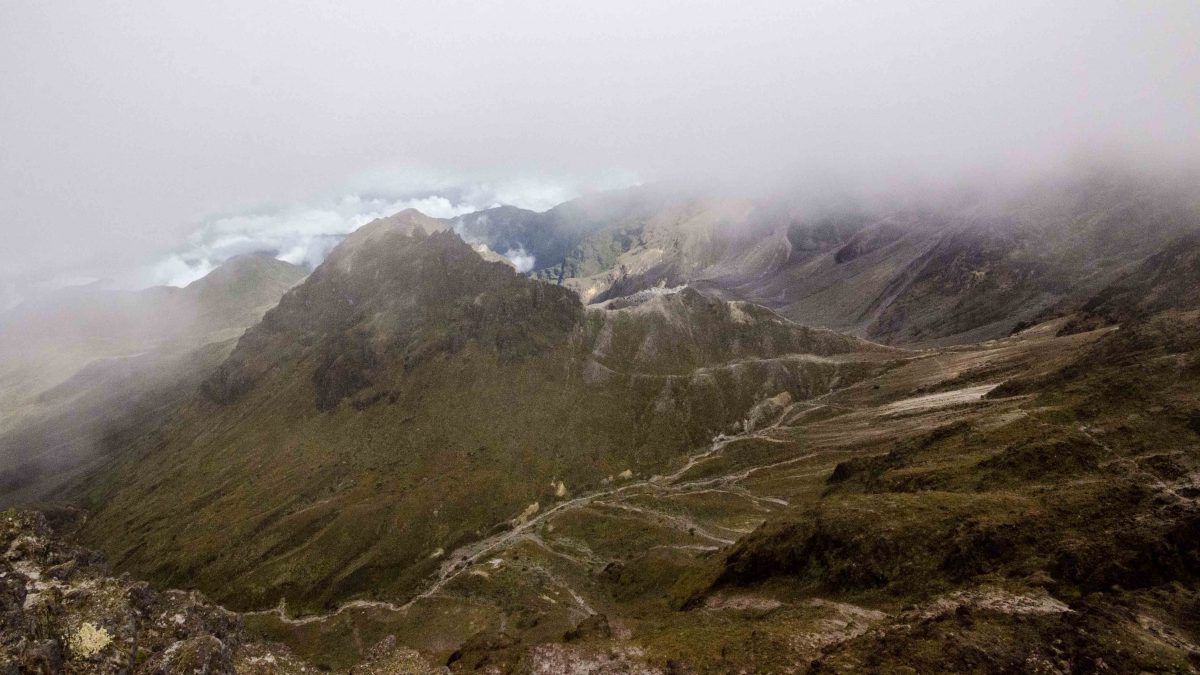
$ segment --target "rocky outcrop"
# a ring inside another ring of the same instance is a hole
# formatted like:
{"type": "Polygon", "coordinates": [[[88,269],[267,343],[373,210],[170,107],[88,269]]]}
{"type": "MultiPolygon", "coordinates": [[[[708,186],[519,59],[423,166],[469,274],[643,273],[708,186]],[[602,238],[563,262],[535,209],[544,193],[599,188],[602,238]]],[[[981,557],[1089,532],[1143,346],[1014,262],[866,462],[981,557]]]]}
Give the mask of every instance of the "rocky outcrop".
{"type": "MultiPolygon", "coordinates": [[[[247,637],[239,616],[210,603],[198,592],[172,590],[159,593],[127,576],[113,577],[98,553],[64,542],[52,528],[46,516],[38,512],[9,510],[0,513],[0,657],[0,673],[232,673],[241,650],[247,645],[247,637]]],[[[271,645],[271,650],[282,651],[282,647],[271,645]]]]}

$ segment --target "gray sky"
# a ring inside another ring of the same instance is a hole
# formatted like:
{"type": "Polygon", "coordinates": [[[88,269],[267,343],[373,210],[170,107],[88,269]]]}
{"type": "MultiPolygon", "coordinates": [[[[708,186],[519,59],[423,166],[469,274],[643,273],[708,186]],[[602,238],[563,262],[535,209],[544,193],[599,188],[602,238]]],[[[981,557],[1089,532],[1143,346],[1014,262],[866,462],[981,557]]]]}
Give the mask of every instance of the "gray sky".
{"type": "Polygon", "coordinates": [[[448,209],[502,199],[536,207],[574,193],[640,179],[729,176],[771,181],[825,171],[858,179],[915,172],[937,176],[983,166],[1028,167],[1083,148],[1112,148],[1151,156],[1194,153],[1200,146],[1200,5],[1195,0],[1042,2],[659,2],[615,0],[580,2],[222,2],[0,0],[0,277],[88,264],[131,265],[171,249],[222,217],[329,210],[347,199],[384,196],[386,206],[452,186],[475,191],[448,209]]]}

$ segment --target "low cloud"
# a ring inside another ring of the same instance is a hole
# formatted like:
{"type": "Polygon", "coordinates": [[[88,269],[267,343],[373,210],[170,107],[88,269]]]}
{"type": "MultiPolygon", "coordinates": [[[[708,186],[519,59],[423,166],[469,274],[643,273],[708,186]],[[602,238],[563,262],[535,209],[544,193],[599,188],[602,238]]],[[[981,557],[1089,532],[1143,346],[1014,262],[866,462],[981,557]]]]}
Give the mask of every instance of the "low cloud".
{"type": "MultiPolygon", "coordinates": [[[[138,278],[137,285],[186,285],[202,277],[231,257],[249,253],[262,253],[311,269],[318,266],[343,237],[369,222],[411,207],[435,218],[450,218],[504,204],[541,212],[586,192],[627,186],[637,182],[628,173],[614,173],[591,179],[558,179],[524,178],[494,180],[469,180],[409,169],[391,169],[366,174],[351,182],[352,193],[310,204],[218,216],[204,221],[188,238],[184,245],[153,262],[138,278]]],[[[501,253],[522,273],[531,270],[536,260],[522,247],[501,253]]]]}
{"type": "Polygon", "coordinates": [[[534,256],[528,253],[523,246],[516,249],[509,249],[501,254],[511,262],[518,272],[522,273],[526,273],[530,271],[534,268],[536,260],[534,256]]]}
{"type": "Polygon", "coordinates": [[[10,281],[0,281],[0,314],[14,308],[22,302],[23,298],[15,283],[10,281]]]}
{"type": "Polygon", "coordinates": [[[477,210],[472,204],[454,203],[444,197],[435,195],[399,200],[350,194],[324,204],[296,206],[270,211],[222,216],[207,221],[189,236],[185,245],[152,265],[146,280],[149,284],[182,286],[202,277],[231,256],[250,253],[265,253],[287,262],[312,268],[319,264],[341,238],[370,221],[413,207],[433,217],[446,218],[477,210]]]}
{"type": "Polygon", "coordinates": [[[123,13],[97,2],[0,2],[0,227],[4,228],[0,278],[55,274],[88,265],[105,278],[132,271],[160,253],[159,280],[183,281],[219,259],[225,248],[263,246],[306,261],[320,258],[323,240],[258,241],[257,228],[336,216],[337,223],[316,230],[335,236],[355,226],[357,213],[337,203],[341,194],[394,201],[440,196],[452,207],[506,203],[541,210],[579,193],[582,182],[559,178],[627,167],[647,181],[781,191],[833,184],[871,193],[956,182],[962,174],[996,171],[1020,181],[1080,149],[1110,148],[1158,163],[1199,157],[1200,3],[1075,0],[990,2],[718,2],[402,3],[367,0],[349,11],[340,2],[291,3],[283,14],[269,3],[153,3],[123,13]],[[253,213],[246,240],[217,245],[229,232],[203,216],[263,203],[308,206],[253,213]],[[440,170],[378,169],[346,187],[345,179],[392,162],[438,166],[440,170]],[[178,246],[194,228],[205,230],[194,247],[178,246]]]}

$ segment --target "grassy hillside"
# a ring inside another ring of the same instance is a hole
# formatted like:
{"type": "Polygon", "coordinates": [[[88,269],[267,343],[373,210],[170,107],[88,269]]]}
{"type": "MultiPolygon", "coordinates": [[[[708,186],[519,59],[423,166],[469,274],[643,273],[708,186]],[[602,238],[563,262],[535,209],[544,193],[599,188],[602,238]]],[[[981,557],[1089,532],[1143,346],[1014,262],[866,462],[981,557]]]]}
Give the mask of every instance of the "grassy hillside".
{"type": "Polygon", "coordinates": [[[701,446],[659,476],[619,478],[559,501],[522,524],[451,551],[413,603],[352,605],[296,623],[271,612],[253,615],[252,630],[285,641],[319,663],[335,666],[362,658],[343,636],[360,633],[366,643],[388,635],[459,671],[488,665],[508,673],[575,663],[636,671],[731,672],[847,671],[998,672],[1188,671],[1196,667],[1196,543],[1197,449],[1194,315],[1166,314],[1145,324],[1059,336],[1063,318],[988,344],[911,353],[870,377],[814,399],[776,402],[763,422],[701,446]]]}
{"type": "MultiPolygon", "coordinates": [[[[481,217],[452,223],[409,211],[363,226],[237,340],[95,364],[40,394],[40,404],[83,412],[70,421],[106,423],[96,462],[55,482],[54,498],[81,500],[90,513],[78,534],[117,567],[161,585],[195,588],[242,614],[251,636],[280,641],[318,668],[343,669],[388,654],[457,671],[598,672],[1188,672],[1200,668],[1200,345],[1194,208],[1174,190],[1104,175],[1083,185],[1040,187],[1010,199],[879,211],[845,208],[817,216],[745,200],[700,200],[649,190],[600,195],[542,214],[504,209],[489,247],[545,230],[547,258],[565,256],[529,277],[482,257],[453,230],[488,226],[481,217]],[[903,350],[792,322],[792,314],[926,349],[903,350]],[[108,418],[106,406],[120,398],[125,412],[108,418]]],[[[210,279],[213,297],[243,296],[275,279],[269,272],[210,279]]],[[[41,430],[75,429],[60,417],[41,430]]]]}
{"type": "Polygon", "coordinates": [[[906,606],[893,618],[879,617],[873,630],[841,636],[814,658],[815,669],[839,672],[851,669],[996,672],[1034,667],[1058,671],[1190,671],[1197,667],[1194,581],[1200,578],[1199,437],[1195,411],[1200,408],[1200,341],[1195,314],[1170,313],[1131,323],[1098,339],[1046,372],[1010,379],[987,395],[990,399],[1023,401],[1009,423],[985,424],[973,419],[954,422],[893,444],[889,451],[840,462],[828,475],[816,502],[771,519],[714,560],[713,582],[688,604],[702,607],[704,599],[752,589],[780,598],[835,598],[879,609],[906,606]]]}
{"type": "Polygon", "coordinates": [[[569,290],[516,275],[507,265],[485,262],[457,237],[411,214],[366,226],[346,240],[324,264],[249,331],[196,397],[165,426],[144,436],[115,463],[87,483],[88,504],[95,512],[82,533],[86,541],[106,551],[118,566],[166,584],[192,584],[239,608],[269,608],[285,598],[296,609],[315,609],[354,597],[409,598],[448,551],[515,523],[625,471],[637,476],[658,472],[720,432],[740,427],[753,406],[771,397],[808,398],[866,377],[891,351],[853,338],[799,327],[765,309],[714,301],[692,292],[656,296],[620,309],[586,311],[569,290]]]}
{"type": "Polygon", "coordinates": [[[0,403],[4,411],[0,432],[0,503],[8,504],[55,498],[56,489],[135,437],[141,428],[151,428],[193,394],[200,382],[227,356],[236,338],[306,274],[302,268],[264,256],[238,256],[185,288],[159,287],[133,292],[89,288],[64,290],[47,299],[21,307],[5,316],[0,331],[0,403]]]}

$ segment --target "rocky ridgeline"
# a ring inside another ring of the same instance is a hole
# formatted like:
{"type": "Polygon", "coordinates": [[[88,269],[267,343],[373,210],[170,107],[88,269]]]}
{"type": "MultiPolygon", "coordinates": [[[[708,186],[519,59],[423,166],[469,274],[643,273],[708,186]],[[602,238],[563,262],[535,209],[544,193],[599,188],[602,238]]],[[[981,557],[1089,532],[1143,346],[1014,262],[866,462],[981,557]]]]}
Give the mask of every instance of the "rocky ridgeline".
{"type": "MultiPolygon", "coordinates": [[[[0,674],[37,673],[127,673],[150,674],[187,673],[306,673],[319,672],[280,646],[250,640],[238,615],[209,602],[199,592],[174,590],[156,592],[146,583],[123,575],[114,577],[98,553],[65,542],[51,523],[61,528],[81,516],[76,512],[45,515],[38,512],[9,510],[0,512],[0,646],[0,674]]],[[[353,672],[362,674],[428,671],[428,666],[412,651],[395,646],[394,639],[377,645],[370,658],[353,672]]]]}

